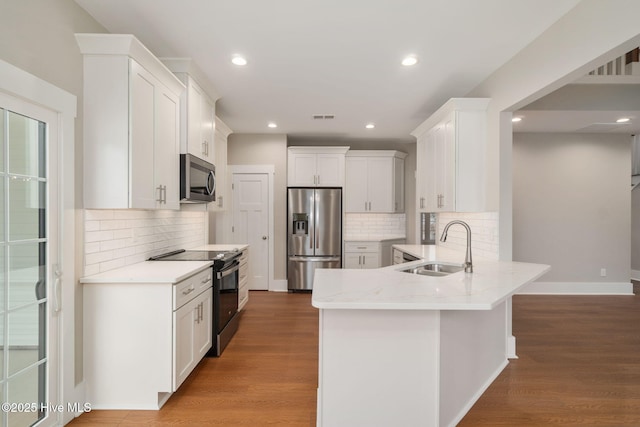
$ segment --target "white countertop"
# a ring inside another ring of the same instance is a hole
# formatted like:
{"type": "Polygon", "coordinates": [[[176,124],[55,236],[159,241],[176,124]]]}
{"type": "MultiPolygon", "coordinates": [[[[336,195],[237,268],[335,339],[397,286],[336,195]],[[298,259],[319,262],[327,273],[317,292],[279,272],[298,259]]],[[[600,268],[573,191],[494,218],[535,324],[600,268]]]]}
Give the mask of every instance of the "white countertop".
{"type": "Polygon", "coordinates": [[[245,249],[250,245],[247,244],[210,244],[194,248],[190,248],[189,250],[203,250],[216,251],[214,250],[225,251],[237,250],[241,251],[245,249]]]}
{"type": "Polygon", "coordinates": [[[212,261],[146,261],[81,278],[80,282],[84,284],[111,283],[177,283],[194,274],[199,272],[212,265],[212,261]]]}
{"type": "Polygon", "coordinates": [[[422,260],[376,269],[318,269],[315,274],[312,299],[312,306],[322,309],[371,309],[394,310],[490,310],[515,293],[523,286],[541,276],[549,270],[551,266],[539,264],[482,260],[473,260],[474,272],[469,274],[462,271],[441,277],[424,276],[397,271],[412,266],[419,265],[427,261],[451,262],[460,264],[464,263],[464,253],[447,249],[434,245],[394,245],[394,247],[422,258],[422,260]]]}
{"type": "MultiPolygon", "coordinates": [[[[85,284],[98,283],[176,283],[212,265],[212,261],[146,261],[81,278],[79,282],[85,284]]],[[[210,244],[187,250],[217,250],[224,251],[239,250],[241,251],[247,248],[248,244],[210,244]]]]}

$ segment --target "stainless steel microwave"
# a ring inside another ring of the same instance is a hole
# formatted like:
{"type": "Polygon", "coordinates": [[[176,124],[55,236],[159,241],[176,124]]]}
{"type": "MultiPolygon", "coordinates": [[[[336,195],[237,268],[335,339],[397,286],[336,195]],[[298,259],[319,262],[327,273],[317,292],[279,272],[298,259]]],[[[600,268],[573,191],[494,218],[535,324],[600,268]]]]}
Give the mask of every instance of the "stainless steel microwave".
{"type": "Polygon", "coordinates": [[[180,154],[180,202],[203,203],[215,201],[215,190],[216,186],[215,169],[214,165],[190,154],[180,154]]]}

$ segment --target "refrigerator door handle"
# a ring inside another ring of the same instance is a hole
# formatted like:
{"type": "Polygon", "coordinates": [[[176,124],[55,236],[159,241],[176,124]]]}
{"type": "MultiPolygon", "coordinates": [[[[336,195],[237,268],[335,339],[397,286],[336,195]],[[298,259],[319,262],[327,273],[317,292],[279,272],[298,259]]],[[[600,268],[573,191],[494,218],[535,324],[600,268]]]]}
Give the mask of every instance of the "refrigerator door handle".
{"type": "Polygon", "coordinates": [[[340,256],[330,257],[322,257],[302,256],[293,256],[288,258],[290,261],[303,262],[331,262],[340,261],[341,257],[340,256]]]}

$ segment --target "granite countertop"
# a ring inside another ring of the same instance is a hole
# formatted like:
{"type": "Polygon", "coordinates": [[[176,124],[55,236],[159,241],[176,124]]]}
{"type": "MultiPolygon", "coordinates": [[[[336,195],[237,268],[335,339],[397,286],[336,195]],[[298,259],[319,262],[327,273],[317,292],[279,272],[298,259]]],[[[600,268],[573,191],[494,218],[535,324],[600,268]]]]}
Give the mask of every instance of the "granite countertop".
{"type": "Polygon", "coordinates": [[[427,261],[435,261],[462,264],[465,257],[463,253],[433,245],[393,245],[399,249],[420,257],[422,260],[376,269],[318,269],[315,274],[312,301],[314,307],[322,309],[368,309],[391,310],[491,310],[522,287],[541,276],[549,270],[551,266],[539,264],[474,259],[474,272],[469,274],[462,271],[441,277],[425,276],[406,273],[399,271],[409,267],[423,264],[427,261]]]}

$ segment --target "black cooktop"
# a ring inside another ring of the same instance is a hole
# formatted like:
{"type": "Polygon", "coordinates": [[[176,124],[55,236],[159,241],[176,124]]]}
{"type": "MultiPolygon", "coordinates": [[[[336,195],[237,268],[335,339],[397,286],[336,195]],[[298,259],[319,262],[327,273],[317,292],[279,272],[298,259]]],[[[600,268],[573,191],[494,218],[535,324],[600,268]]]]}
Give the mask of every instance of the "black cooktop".
{"type": "Polygon", "coordinates": [[[214,261],[214,266],[217,267],[224,265],[239,257],[241,253],[239,250],[221,251],[193,250],[187,250],[182,249],[155,256],[149,258],[150,261],[214,261]]]}

